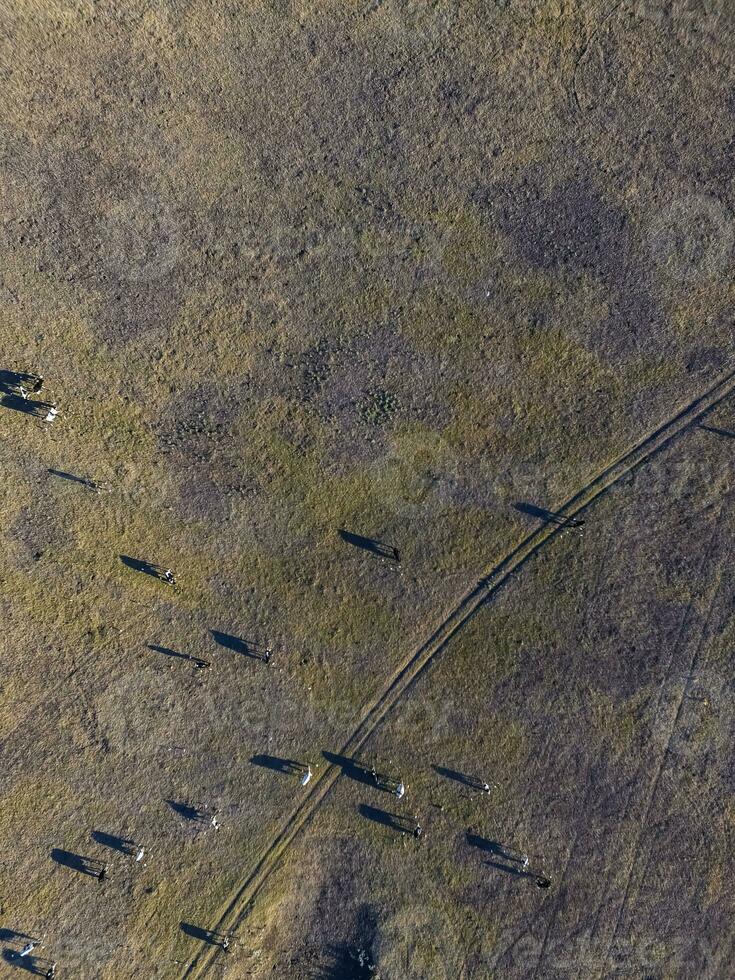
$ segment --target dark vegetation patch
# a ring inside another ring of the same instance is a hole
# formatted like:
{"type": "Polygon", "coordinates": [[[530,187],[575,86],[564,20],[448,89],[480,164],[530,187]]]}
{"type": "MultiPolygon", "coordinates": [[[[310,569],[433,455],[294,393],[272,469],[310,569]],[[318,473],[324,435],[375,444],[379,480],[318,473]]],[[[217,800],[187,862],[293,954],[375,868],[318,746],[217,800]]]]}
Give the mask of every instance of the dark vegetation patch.
{"type": "Polygon", "coordinates": [[[179,310],[191,279],[185,269],[186,242],[190,219],[184,224],[179,204],[133,161],[132,155],[127,163],[112,164],[93,150],[66,149],[62,146],[48,149],[37,159],[31,158],[48,205],[42,214],[36,215],[38,236],[43,242],[44,263],[55,275],[90,292],[95,299],[96,323],[101,339],[115,346],[153,331],[164,332],[179,310]]]}
{"type": "Polygon", "coordinates": [[[240,419],[251,400],[248,382],[232,387],[201,386],[175,398],[158,423],[158,437],[161,450],[169,457],[171,470],[179,484],[180,504],[183,513],[190,517],[222,519],[229,511],[231,504],[239,499],[248,499],[259,492],[259,474],[247,471],[239,451],[240,419]]]}
{"type": "Polygon", "coordinates": [[[549,187],[546,178],[530,173],[519,185],[503,190],[495,217],[515,244],[519,257],[533,267],[558,274],[585,275],[591,283],[600,281],[608,306],[608,314],[596,322],[578,324],[575,328],[581,340],[607,361],[615,363],[634,354],[638,348],[646,348],[653,337],[659,336],[663,327],[662,315],[650,290],[646,268],[647,256],[642,256],[637,247],[630,216],[620,207],[606,199],[590,177],[582,177],[549,187]]]}

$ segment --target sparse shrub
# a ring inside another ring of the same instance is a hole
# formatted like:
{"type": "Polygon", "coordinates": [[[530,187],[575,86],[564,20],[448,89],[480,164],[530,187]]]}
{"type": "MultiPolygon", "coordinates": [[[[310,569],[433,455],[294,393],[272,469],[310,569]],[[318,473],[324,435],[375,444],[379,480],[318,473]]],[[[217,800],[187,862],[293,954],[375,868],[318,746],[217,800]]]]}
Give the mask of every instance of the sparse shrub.
{"type": "Polygon", "coordinates": [[[400,408],[399,398],[393,393],[382,389],[372,389],[359,406],[360,417],[366,422],[378,426],[385,425],[391,421],[400,408]]]}

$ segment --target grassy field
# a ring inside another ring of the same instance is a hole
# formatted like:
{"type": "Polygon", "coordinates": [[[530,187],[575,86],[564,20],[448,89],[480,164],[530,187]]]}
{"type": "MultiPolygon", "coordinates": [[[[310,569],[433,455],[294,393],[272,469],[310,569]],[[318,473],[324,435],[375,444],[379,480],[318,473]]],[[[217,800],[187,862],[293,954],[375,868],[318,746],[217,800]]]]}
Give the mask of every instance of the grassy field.
{"type": "Polygon", "coordinates": [[[556,535],[450,638],[360,745],[360,759],[410,783],[402,802],[361,780],[359,765],[334,761],[396,674],[492,568],[600,471],[732,371],[735,215],[732,15],[712,1],[696,20],[685,4],[570,2],[364,3],[28,0],[0,6],[0,304],[0,666],[0,939],[5,973],[23,976],[22,935],[40,936],[61,977],[347,978],[376,975],[355,960],[361,950],[386,978],[731,976],[732,684],[730,559],[734,407],[727,398],[588,509],[584,528],[556,535]],[[304,799],[345,770],[273,862],[255,900],[224,918],[237,923],[230,949],[217,951],[207,938],[304,799]],[[60,417],[47,425],[17,398],[14,372],[37,372],[60,417]],[[502,848],[527,854],[553,881],[548,891],[503,868],[502,848]],[[357,544],[352,534],[400,549],[400,570],[357,544]],[[313,791],[277,768],[277,759],[313,765],[313,791]],[[174,569],[175,588],[133,567],[137,560],[174,569]],[[423,823],[422,840],[401,833],[381,811],[423,823]],[[79,870],[79,856],[110,864],[103,882],[79,870]],[[493,792],[480,795],[447,771],[488,779],[493,792]],[[146,846],[139,863],[115,840],[146,846]],[[105,482],[100,495],[70,476],[105,482]],[[186,808],[208,806],[202,822],[186,808]]]}
{"type": "Polygon", "coordinates": [[[527,575],[486,607],[419,680],[361,753],[365,766],[393,764],[409,783],[401,803],[350,773],[274,878],[273,889],[241,930],[242,958],[225,976],[247,975],[256,944],[273,956],[276,975],[335,977],[352,975],[345,966],[359,948],[371,950],[387,976],[724,977],[732,972],[732,901],[726,881],[733,824],[730,739],[735,716],[732,679],[732,578],[729,574],[733,492],[722,488],[728,445],[706,446],[707,433],[695,429],[671,452],[589,510],[583,532],[568,531],[534,559],[527,575]],[[385,825],[384,813],[422,824],[421,841],[385,825]],[[489,796],[465,784],[462,774],[491,783],[489,796]],[[526,877],[517,857],[526,852],[535,877],[526,877]],[[549,891],[534,886],[537,873],[552,879],[549,891]],[[284,953],[283,933],[295,937],[284,953]]]}

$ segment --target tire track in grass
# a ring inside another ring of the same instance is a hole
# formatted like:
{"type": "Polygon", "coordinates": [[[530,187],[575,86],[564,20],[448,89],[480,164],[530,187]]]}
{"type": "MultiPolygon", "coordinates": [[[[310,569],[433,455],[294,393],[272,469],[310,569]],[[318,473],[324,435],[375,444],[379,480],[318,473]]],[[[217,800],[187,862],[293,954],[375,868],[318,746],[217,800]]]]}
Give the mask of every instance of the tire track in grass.
{"type": "MultiPolygon", "coordinates": [[[[685,607],[676,635],[672,644],[667,667],[660,682],[652,717],[651,729],[655,729],[665,697],[668,682],[672,673],[676,671],[677,658],[682,645],[685,649],[696,609],[696,603],[692,599],[685,607]]],[[[644,770],[648,769],[649,759],[639,762],[634,779],[631,782],[624,809],[620,818],[621,825],[627,822],[634,807],[640,796],[644,770]]],[[[597,937],[600,926],[600,919],[610,902],[610,891],[614,889],[616,874],[616,864],[611,864],[597,907],[590,934],[593,938],[597,937]]],[[[696,579],[700,580],[715,544],[719,520],[719,514],[711,535],[698,566],[696,579]]],[[[633,853],[628,874],[632,874],[633,853]]]]}
{"type": "MultiPolygon", "coordinates": [[[[543,965],[547,952],[554,927],[565,896],[564,888],[567,875],[578,847],[581,830],[580,824],[578,822],[573,841],[568,849],[560,874],[554,881],[556,892],[547,923],[535,966],[529,980],[535,980],[543,965]]],[[[590,796],[594,786],[594,781],[590,779],[580,810],[581,814],[586,812],[590,796]]],[[[554,968],[553,962],[550,967],[554,968]]]]}
{"type": "MultiPolygon", "coordinates": [[[[496,593],[546,544],[564,530],[564,525],[546,523],[527,535],[468,592],[421,646],[406,657],[386,681],[383,687],[363,709],[362,716],[352,734],[338,751],[341,756],[352,756],[358,753],[386,716],[424,669],[445,647],[486,601],[496,593]]],[[[735,371],[731,371],[700,396],[694,399],[602,470],[554,512],[569,520],[578,516],[624,477],[648,461],[683,432],[735,391],[735,371]]],[[[311,786],[270,841],[219,913],[214,929],[219,932],[233,932],[246,916],[254,900],[290,845],[306,825],[339,777],[342,767],[330,765],[312,780],[311,786]]],[[[181,974],[182,979],[204,976],[220,947],[202,946],[187,962],[181,974]]]]}
{"type": "MultiPolygon", "coordinates": [[[[649,827],[649,820],[665,766],[669,758],[671,744],[678,729],[687,694],[692,682],[687,680],[682,684],[670,725],[666,742],[658,757],[652,777],[646,784],[643,801],[643,811],[637,822],[638,829],[631,853],[631,859],[626,867],[624,888],[618,906],[612,931],[600,961],[600,979],[604,977],[618,937],[626,910],[639,893],[653,854],[653,844],[649,849],[642,871],[635,875],[636,855],[641,854],[644,836],[649,827]]],[[[724,553],[717,565],[717,576],[712,586],[706,617],[700,631],[698,641],[694,645],[685,676],[692,677],[701,658],[702,651],[712,636],[711,623],[723,583],[723,569],[728,565],[731,551],[728,541],[724,553]]],[[[718,542],[721,517],[731,499],[728,494],[717,518],[705,561],[718,542]]],[[[666,680],[664,680],[659,698],[659,707],[663,696],[666,680]]]]}
{"type": "Polygon", "coordinates": [[[587,57],[593,44],[598,40],[607,24],[623,4],[624,0],[614,0],[602,14],[597,25],[584,43],[573,67],[571,81],[571,92],[575,110],[579,113],[584,112],[577,87],[577,76],[587,57]]]}

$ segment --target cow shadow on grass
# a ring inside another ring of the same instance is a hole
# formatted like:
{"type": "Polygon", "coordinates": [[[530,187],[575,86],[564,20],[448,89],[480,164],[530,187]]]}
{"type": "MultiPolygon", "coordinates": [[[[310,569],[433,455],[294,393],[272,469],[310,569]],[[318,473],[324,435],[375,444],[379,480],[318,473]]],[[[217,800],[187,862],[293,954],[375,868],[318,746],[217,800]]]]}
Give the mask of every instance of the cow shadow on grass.
{"type": "Polygon", "coordinates": [[[154,644],[148,644],[147,646],[149,650],[174,658],[190,661],[194,659],[191,655],[187,654],[162,646],[154,644]]]}
{"type": "Polygon", "coordinates": [[[134,842],[130,839],[126,839],[100,831],[94,830],[91,834],[93,840],[100,845],[105,846],[124,854],[132,854],[135,850],[134,842]]]}
{"type": "Polygon", "coordinates": [[[359,804],[358,811],[363,817],[398,833],[404,834],[408,832],[413,825],[409,826],[409,822],[406,817],[376,808],[366,804],[359,804]]]}
{"type": "Polygon", "coordinates": [[[213,930],[200,927],[193,924],[180,921],[180,927],[181,931],[188,936],[206,944],[212,946],[221,946],[227,937],[226,934],[213,930]]]}
{"type": "Polygon", "coordinates": [[[277,772],[290,775],[303,773],[305,766],[296,760],[287,759],[265,754],[256,754],[250,758],[250,762],[255,765],[277,772]]]}
{"type": "Polygon", "coordinates": [[[496,854],[500,857],[511,857],[510,851],[506,850],[498,841],[492,840],[488,837],[482,837],[478,834],[474,834],[469,829],[467,832],[467,843],[472,847],[479,847],[481,851],[487,851],[491,854],[496,854]]]}
{"type": "Polygon", "coordinates": [[[394,562],[400,562],[398,549],[381,541],[356,534],[345,529],[340,529],[338,533],[341,539],[345,542],[359,549],[384,559],[388,559],[394,562]]]}
{"type": "Polygon", "coordinates": [[[52,961],[32,956],[20,957],[18,952],[8,949],[4,949],[2,955],[4,962],[10,966],[32,975],[45,977],[49,976],[49,971],[52,961]]]}
{"type": "Polygon", "coordinates": [[[485,865],[504,872],[514,877],[520,878],[535,877],[532,873],[515,866],[498,861],[486,860],[488,861],[481,862],[485,865]]]}
{"type": "Polygon", "coordinates": [[[68,472],[50,468],[48,470],[49,474],[68,481],[73,482],[87,486],[90,481],[86,478],[77,476],[68,472]]]}
{"type": "Polygon", "coordinates": [[[11,394],[18,390],[21,385],[27,384],[34,380],[34,376],[26,373],[12,371],[4,369],[0,371],[0,394],[11,394]]]}
{"type": "Polygon", "coordinates": [[[100,861],[73,853],[59,848],[53,848],[51,852],[51,857],[54,862],[61,866],[67,867],[81,874],[92,877],[99,878],[104,865],[100,861]]]}
{"type": "Polygon", "coordinates": [[[546,524],[550,524],[562,527],[579,528],[583,526],[584,522],[527,502],[518,502],[513,504],[513,508],[524,515],[536,518],[546,524]]]}
{"type": "Polygon", "coordinates": [[[177,815],[190,822],[201,822],[205,820],[205,815],[202,810],[193,804],[171,800],[165,800],[168,805],[177,815]]]}
{"type": "Polygon", "coordinates": [[[481,862],[485,865],[520,879],[533,879],[538,887],[544,889],[550,887],[551,881],[536,871],[523,867],[523,858],[519,855],[511,852],[498,842],[485,838],[471,832],[467,832],[466,839],[469,844],[482,850],[491,855],[493,859],[481,862]]]}
{"type": "Polygon", "coordinates": [[[196,669],[207,669],[211,667],[211,663],[207,661],[189,654],[183,653],[160,645],[152,644],[148,644],[147,648],[152,651],[175,659],[179,659],[189,663],[196,669]]]}
{"type": "Polygon", "coordinates": [[[327,751],[323,751],[322,756],[331,764],[340,767],[342,774],[349,778],[366,785],[376,786],[376,780],[372,774],[372,770],[367,768],[361,763],[351,758],[327,751]]]}
{"type": "Polygon", "coordinates": [[[452,780],[472,789],[479,790],[483,790],[483,782],[477,778],[443,766],[433,765],[432,767],[437,774],[445,778],[452,780]]]}
{"type": "Polygon", "coordinates": [[[5,394],[0,397],[0,405],[5,408],[24,414],[40,417],[46,415],[53,406],[49,403],[27,399],[15,394],[5,394]]]}
{"type": "Polygon", "coordinates": [[[0,942],[22,941],[23,940],[27,941],[32,940],[35,938],[29,934],[25,934],[21,932],[8,928],[0,927],[0,942]]]}
{"type": "Polygon", "coordinates": [[[119,555],[120,561],[127,567],[137,572],[159,579],[164,578],[164,569],[160,566],[147,560],[138,559],[125,555],[119,555]]]}
{"type": "Polygon", "coordinates": [[[243,638],[216,630],[210,630],[211,634],[215,642],[226,649],[257,660],[265,660],[265,649],[262,645],[243,638]]]}
{"type": "Polygon", "coordinates": [[[550,879],[533,871],[520,868],[497,861],[484,861],[483,864],[494,869],[501,871],[517,879],[529,879],[533,881],[539,889],[546,889],[550,888],[552,883],[550,879]]]}
{"type": "Polygon", "coordinates": [[[468,831],[466,835],[466,839],[468,844],[493,855],[501,859],[512,861],[519,861],[518,856],[514,854],[507,849],[499,842],[483,837],[472,832],[468,831]]]}

